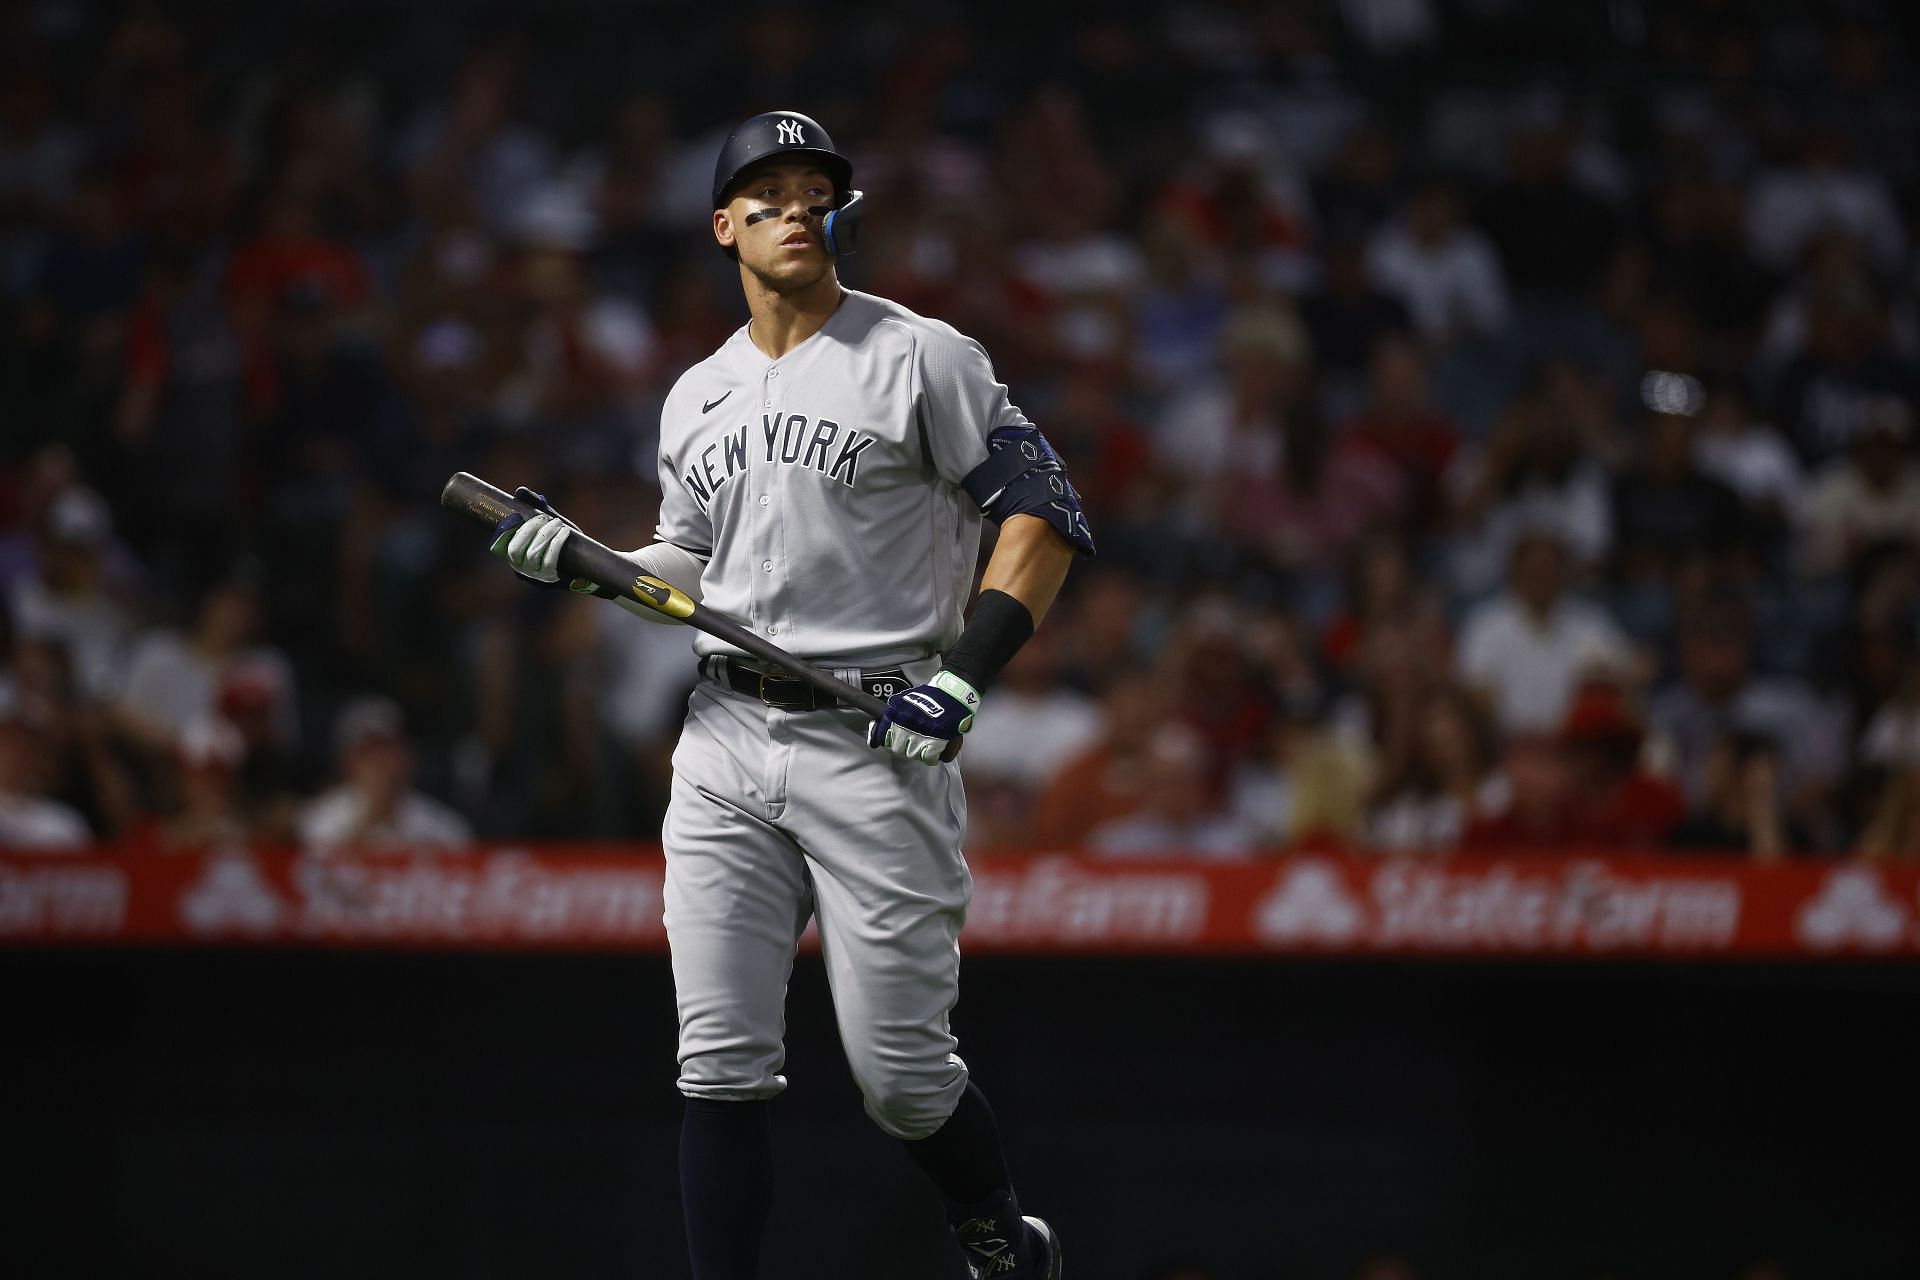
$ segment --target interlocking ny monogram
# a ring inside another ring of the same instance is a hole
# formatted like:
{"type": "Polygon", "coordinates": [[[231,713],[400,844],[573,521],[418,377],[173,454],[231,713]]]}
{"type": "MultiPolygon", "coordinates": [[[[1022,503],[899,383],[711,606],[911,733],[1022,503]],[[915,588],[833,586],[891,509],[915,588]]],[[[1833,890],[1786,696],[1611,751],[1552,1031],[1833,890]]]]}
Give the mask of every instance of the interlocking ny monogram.
{"type": "Polygon", "coordinates": [[[779,143],[794,145],[805,145],[802,125],[796,120],[788,119],[777,122],[777,135],[779,143]]]}

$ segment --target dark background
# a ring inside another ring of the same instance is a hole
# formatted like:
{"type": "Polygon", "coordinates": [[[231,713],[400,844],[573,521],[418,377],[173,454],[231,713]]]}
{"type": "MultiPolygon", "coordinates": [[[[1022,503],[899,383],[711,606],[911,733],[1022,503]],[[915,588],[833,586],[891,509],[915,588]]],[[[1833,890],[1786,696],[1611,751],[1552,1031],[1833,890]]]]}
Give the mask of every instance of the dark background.
{"type": "MultiPolygon", "coordinates": [[[[1752,1258],[1773,1257],[1795,1277],[1889,1280],[1920,1274],[1911,1024],[1920,977],[1911,970],[990,960],[972,961],[956,1025],[969,1060],[1004,1118],[1024,1199],[1062,1229],[1074,1280],[1130,1278],[1175,1257],[1201,1260],[1225,1280],[1343,1277],[1374,1251],[1401,1254],[1425,1280],[1730,1278],[1752,1258]]],[[[0,1052],[0,1144],[6,1154],[0,1225],[8,1276],[685,1277],[677,1204],[671,988],[665,959],[117,953],[16,954],[4,958],[8,1048],[0,1052]]],[[[780,1189],[764,1274],[803,1280],[957,1277],[932,1196],[900,1151],[865,1120],[839,1054],[817,961],[802,960],[793,986],[789,1091],[776,1112],[780,1189]]]]}

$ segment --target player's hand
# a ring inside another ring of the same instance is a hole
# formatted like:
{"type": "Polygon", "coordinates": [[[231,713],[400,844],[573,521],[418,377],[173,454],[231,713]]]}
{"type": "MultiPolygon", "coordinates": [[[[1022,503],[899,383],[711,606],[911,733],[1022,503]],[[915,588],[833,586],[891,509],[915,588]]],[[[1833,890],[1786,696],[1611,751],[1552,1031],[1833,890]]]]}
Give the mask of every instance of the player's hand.
{"type": "MultiPolygon", "coordinates": [[[[497,526],[491,552],[507,561],[517,574],[542,584],[553,585],[560,581],[559,560],[566,541],[578,527],[558,512],[544,496],[520,485],[515,492],[515,497],[539,509],[530,517],[509,516],[497,526]]],[[[576,591],[594,591],[593,584],[583,579],[574,579],[569,585],[576,591]]]]}
{"type": "Polygon", "coordinates": [[[939,762],[948,748],[969,730],[982,697],[967,681],[948,671],[940,671],[930,682],[896,694],[889,700],[881,718],[870,723],[867,735],[870,748],[886,747],[894,753],[930,765],[939,762]]]}

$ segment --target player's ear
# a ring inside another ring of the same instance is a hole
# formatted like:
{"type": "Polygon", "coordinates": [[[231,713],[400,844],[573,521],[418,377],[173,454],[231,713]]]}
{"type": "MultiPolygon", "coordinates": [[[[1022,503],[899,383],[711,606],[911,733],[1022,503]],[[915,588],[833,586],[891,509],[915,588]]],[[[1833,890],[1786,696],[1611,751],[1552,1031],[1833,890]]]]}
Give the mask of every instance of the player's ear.
{"type": "Polygon", "coordinates": [[[713,210],[713,233],[716,240],[723,248],[733,248],[735,244],[735,233],[730,215],[726,208],[713,210]]]}

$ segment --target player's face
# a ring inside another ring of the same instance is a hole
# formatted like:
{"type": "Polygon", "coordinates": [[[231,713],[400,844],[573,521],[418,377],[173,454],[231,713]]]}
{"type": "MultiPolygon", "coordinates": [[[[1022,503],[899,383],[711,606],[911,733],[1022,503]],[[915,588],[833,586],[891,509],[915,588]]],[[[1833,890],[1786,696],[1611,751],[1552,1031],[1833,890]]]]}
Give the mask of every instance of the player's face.
{"type": "Polygon", "coordinates": [[[778,292],[804,289],[818,282],[833,266],[826,248],[820,209],[832,208],[836,200],[832,179],[818,168],[802,164],[773,165],[759,168],[741,183],[726,207],[714,213],[714,231],[719,243],[736,247],[742,265],[778,292]]]}

